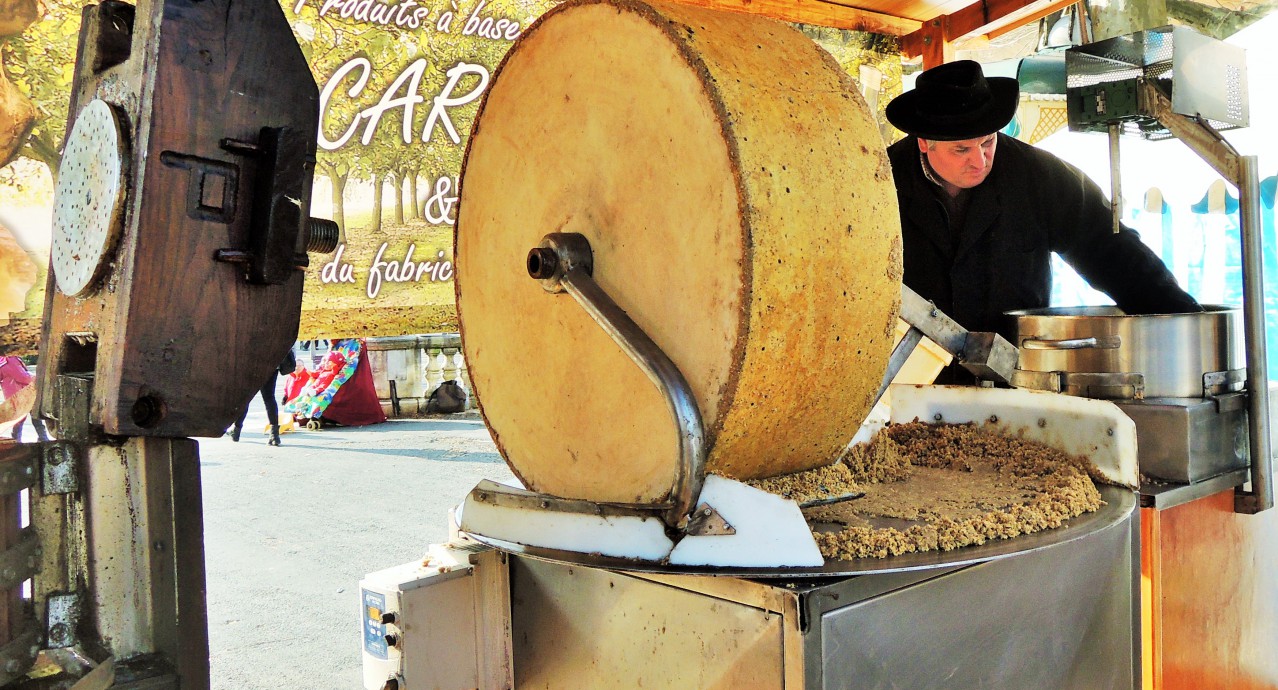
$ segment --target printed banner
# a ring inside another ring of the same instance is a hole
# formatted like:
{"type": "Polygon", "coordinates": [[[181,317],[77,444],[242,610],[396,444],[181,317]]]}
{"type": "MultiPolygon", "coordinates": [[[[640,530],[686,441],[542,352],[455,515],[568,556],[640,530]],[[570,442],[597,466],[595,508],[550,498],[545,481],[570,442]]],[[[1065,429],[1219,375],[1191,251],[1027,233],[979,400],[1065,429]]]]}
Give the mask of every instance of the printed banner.
{"type": "MultiPolygon", "coordinates": [[[[326,339],[457,331],[452,244],[464,150],[478,106],[500,62],[515,40],[557,0],[285,0],[280,4],[319,87],[321,111],[311,215],[334,220],[341,230],[341,245],[330,257],[314,256],[307,272],[299,339],[326,339]]],[[[80,21],[80,5],[70,0],[17,0],[13,11],[26,26],[0,42],[0,285],[0,323],[0,353],[32,353],[38,345],[49,253],[53,192],[63,139],[80,21]]],[[[871,105],[879,111],[899,88],[901,68],[894,40],[875,35],[802,26],[803,32],[828,50],[861,85],[871,105]]]]}
{"type": "Polygon", "coordinates": [[[285,9],[320,88],[321,126],[311,214],[334,219],[342,230],[342,245],[329,261],[316,261],[308,273],[300,338],[364,336],[455,331],[452,240],[463,153],[477,107],[502,57],[524,29],[555,3],[548,0],[460,0],[423,6],[412,0],[299,0],[285,9]]]}

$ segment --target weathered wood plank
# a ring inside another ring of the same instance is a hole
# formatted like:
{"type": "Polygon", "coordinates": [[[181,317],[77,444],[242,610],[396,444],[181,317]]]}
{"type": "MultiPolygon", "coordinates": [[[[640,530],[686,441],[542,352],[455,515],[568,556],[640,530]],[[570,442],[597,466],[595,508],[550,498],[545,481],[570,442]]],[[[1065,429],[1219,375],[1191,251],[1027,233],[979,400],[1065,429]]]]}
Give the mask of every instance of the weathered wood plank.
{"type": "MultiPolygon", "coordinates": [[[[279,4],[268,0],[159,0],[139,4],[126,60],[98,58],[118,49],[120,36],[104,31],[101,17],[109,3],[87,9],[71,113],[95,97],[107,101],[119,112],[131,144],[124,229],[102,284],[74,297],[58,292],[51,276],[42,355],[51,365],[41,383],[41,413],[51,415],[53,375],[88,365],[96,371],[92,419],[111,434],[175,437],[221,435],[283,356],[297,335],[303,275],[300,271],[281,285],[247,284],[243,266],[214,260],[219,248],[246,248],[260,166],[253,156],[227,150],[221,143],[227,138],[256,144],[262,127],[290,127],[306,133],[313,159],[319,95],[301,51],[281,49],[296,44],[279,4]],[[96,346],[78,345],[66,336],[71,333],[95,333],[96,346]]],[[[309,176],[309,167],[299,164],[291,173],[309,176]]]]}

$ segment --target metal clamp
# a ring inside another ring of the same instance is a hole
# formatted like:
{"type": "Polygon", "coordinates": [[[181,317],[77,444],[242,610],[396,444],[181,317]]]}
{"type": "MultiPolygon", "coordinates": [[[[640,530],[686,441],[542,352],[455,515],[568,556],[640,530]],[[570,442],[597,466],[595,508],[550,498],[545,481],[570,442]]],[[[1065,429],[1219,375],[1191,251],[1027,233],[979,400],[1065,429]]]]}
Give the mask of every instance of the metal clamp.
{"type": "Polygon", "coordinates": [[[1203,398],[1211,397],[1239,390],[1245,382],[1247,374],[1246,369],[1235,369],[1226,371],[1208,372],[1203,374],[1203,398]]]}
{"type": "Polygon", "coordinates": [[[253,284],[276,285],[288,282],[295,273],[309,266],[307,252],[330,253],[336,249],[340,230],[334,221],[310,217],[300,200],[307,199],[314,166],[314,140],[308,140],[305,132],[289,127],[262,127],[256,144],[229,138],[221,140],[221,147],[234,154],[251,157],[258,163],[247,247],[218,249],[214,258],[219,261],[244,264],[246,280],[253,284]]]}
{"type": "Polygon", "coordinates": [[[1144,378],[1142,373],[1120,372],[1081,372],[1039,371],[1016,369],[1011,378],[1011,382],[1014,387],[1061,393],[1068,395],[1092,398],[1127,400],[1144,398],[1144,378]]]}
{"type": "Polygon", "coordinates": [[[700,412],[689,384],[673,362],[660,348],[593,279],[593,254],[587,237],[574,233],[552,233],[545,236],[539,246],[531,249],[526,260],[529,276],[540,281],[544,289],[552,293],[567,292],[644,372],[665,398],[679,434],[679,456],[677,473],[670,492],[671,504],[664,517],[667,526],[685,530],[692,509],[698,502],[704,477],[705,461],[705,436],[700,412]]]}
{"type": "MultiPolygon", "coordinates": [[[[1000,383],[1010,383],[1019,359],[1019,353],[1015,346],[998,334],[968,331],[930,302],[902,283],[900,317],[913,328],[918,330],[951,355],[966,369],[979,378],[1000,383]]],[[[898,352],[894,351],[891,362],[896,362],[898,352]]]]}
{"type": "Polygon", "coordinates": [[[1034,390],[1047,391],[1058,393],[1062,392],[1061,372],[1051,371],[1037,371],[1017,369],[1013,372],[1011,383],[1014,387],[1034,390]]]}
{"type": "Polygon", "coordinates": [[[46,620],[48,644],[49,648],[65,648],[75,646],[78,642],[76,632],[78,628],[82,610],[80,594],[75,593],[49,595],[47,602],[46,620]]]}
{"type": "Polygon", "coordinates": [[[77,469],[81,445],[68,441],[60,440],[41,444],[41,490],[46,495],[75,493],[79,490],[77,469]]]}

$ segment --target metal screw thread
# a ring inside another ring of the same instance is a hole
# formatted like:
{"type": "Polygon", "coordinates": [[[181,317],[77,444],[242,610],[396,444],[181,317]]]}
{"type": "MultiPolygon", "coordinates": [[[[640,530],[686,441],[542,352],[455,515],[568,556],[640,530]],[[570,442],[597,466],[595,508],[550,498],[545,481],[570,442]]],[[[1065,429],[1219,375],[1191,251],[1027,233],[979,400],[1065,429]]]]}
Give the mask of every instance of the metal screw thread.
{"type": "Polygon", "coordinates": [[[333,252],[337,247],[339,240],[339,228],[336,222],[326,219],[311,217],[307,219],[306,230],[307,235],[306,248],[307,252],[327,254],[333,252]]]}

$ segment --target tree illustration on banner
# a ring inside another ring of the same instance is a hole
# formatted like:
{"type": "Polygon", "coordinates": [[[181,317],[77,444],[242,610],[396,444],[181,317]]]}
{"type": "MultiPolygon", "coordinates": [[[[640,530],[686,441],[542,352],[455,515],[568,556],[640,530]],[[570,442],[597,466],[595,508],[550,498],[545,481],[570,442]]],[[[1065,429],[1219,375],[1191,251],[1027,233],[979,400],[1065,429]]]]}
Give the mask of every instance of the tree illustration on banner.
{"type": "Polygon", "coordinates": [[[340,254],[313,267],[305,298],[301,337],[390,335],[456,329],[452,281],[452,232],[462,156],[473,119],[497,65],[520,32],[555,3],[475,0],[421,5],[411,0],[298,0],[285,6],[321,90],[321,124],[313,214],[330,213],[343,233],[340,254]]]}
{"type": "MultiPolygon", "coordinates": [[[[321,110],[311,214],[335,220],[341,232],[335,255],[314,259],[307,274],[299,339],[381,336],[456,330],[452,246],[463,154],[476,113],[498,65],[518,37],[559,0],[281,0],[281,5],[320,90],[321,110]]],[[[19,242],[0,242],[0,247],[23,245],[41,271],[18,319],[0,327],[0,351],[33,352],[38,345],[48,253],[52,195],[64,135],[80,22],[80,5],[66,0],[0,0],[0,233],[7,225],[19,242]]],[[[883,76],[884,104],[899,87],[900,63],[894,38],[800,26],[854,77],[863,64],[883,76]]]]}

